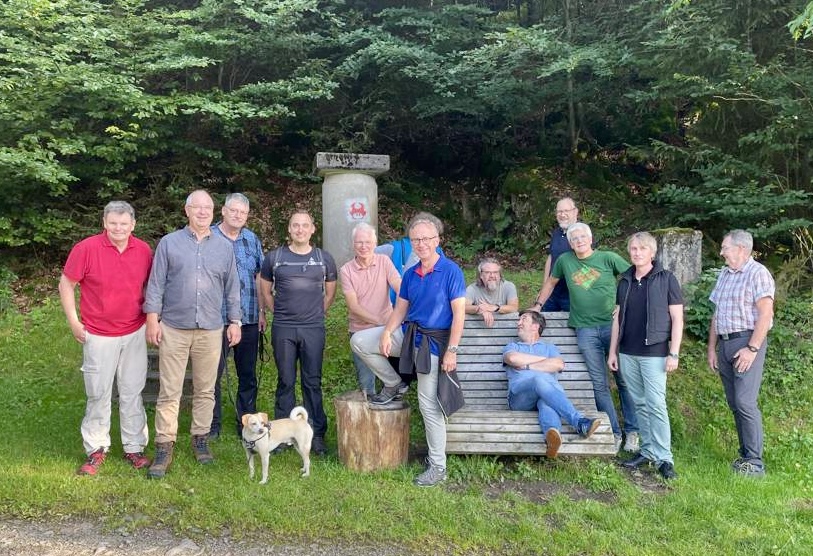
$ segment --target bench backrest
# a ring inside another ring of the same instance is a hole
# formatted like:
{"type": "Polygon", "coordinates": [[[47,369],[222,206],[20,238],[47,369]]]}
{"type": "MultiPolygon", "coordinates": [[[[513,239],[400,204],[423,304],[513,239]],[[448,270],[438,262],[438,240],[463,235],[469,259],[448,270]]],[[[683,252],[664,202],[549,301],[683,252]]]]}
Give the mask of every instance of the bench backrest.
{"type": "MultiPolygon", "coordinates": [[[[502,315],[496,315],[494,326],[487,329],[480,315],[467,315],[458,361],[457,369],[465,395],[467,409],[507,409],[507,379],[502,363],[502,349],[509,343],[517,340],[516,329],[518,313],[502,315]]],[[[557,378],[571,401],[578,409],[587,411],[596,409],[591,381],[583,358],[577,346],[575,331],[567,325],[568,313],[562,312],[544,313],[548,324],[542,336],[544,341],[555,344],[561,353],[566,365],[565,370],[557,378]]]]}

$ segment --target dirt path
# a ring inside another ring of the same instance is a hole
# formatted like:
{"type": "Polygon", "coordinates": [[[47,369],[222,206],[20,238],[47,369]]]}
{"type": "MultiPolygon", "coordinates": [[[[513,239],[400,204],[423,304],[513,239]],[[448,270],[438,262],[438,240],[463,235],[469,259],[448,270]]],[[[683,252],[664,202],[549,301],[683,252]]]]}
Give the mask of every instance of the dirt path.
{"type": "Polygon", "coordinates": [[[239,541],[225,537],[210,537],[196,541],[186,538],[179,538],[167,531],[159,529],[140,530],[132,534],[122,531],[105,532],[98,523],[70,520],[49,523],[11,519],[0,519],[0,556],[120,556],[152,555],[159,556],[192,556],[207,555],[230,556],[355,556],[361,554],[375,554],[385,556],[406,556],[410,553],[393,546],[365,546],[305,544],[301,545],[281,544],[272,545],[262,541],[239,541]]]}

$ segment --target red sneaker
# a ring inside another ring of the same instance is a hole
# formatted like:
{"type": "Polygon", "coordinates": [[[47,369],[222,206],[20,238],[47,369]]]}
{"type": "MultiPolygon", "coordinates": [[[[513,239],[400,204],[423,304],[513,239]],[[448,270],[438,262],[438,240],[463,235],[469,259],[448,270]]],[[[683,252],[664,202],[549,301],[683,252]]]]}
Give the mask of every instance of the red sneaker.
{"type": "Polygon", "coordinates": [[[106,457],[105,450],[100,448],[88,456],[84,464],[77,470],[77,474],[95,476],[106,457]]]}
{"type": "Polygon", "coordinates": [[[137,470],[144,468],[149,466],[151,462],[142,452],[135,452],[133,453],[125,453],[123,457],[125,460],[129,461],[133,468],[137,470]]]}

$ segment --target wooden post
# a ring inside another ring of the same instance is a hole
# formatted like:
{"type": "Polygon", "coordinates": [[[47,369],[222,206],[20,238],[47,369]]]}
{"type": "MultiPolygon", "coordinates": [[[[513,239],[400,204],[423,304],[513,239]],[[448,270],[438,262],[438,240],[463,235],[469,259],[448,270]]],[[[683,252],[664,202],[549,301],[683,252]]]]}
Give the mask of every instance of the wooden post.
{"type": "Polygon", "coordinates": [[[410,407],[405,402],[388,404],[378,409],[372,409],[362,392],[357,390],[343,394],[334,399],[336,418],[339,460],[348,468],[358,471],[372,471],[382,469],[394,469],[405,463],[408,457],[409,439],[410,407]]]}

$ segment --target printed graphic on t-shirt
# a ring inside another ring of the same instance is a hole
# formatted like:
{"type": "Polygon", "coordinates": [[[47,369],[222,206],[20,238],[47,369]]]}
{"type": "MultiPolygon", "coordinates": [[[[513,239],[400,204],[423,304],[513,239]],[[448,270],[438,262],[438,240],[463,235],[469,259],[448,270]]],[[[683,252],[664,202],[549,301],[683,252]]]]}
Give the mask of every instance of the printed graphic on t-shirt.
{"type": "Polygon", "coordinates": [[[585,266],[583,266],[572,274],[571,278],[574,284],[586,290],[590,289],[600,277],[600,273],[597,269],[585,266]]]}

